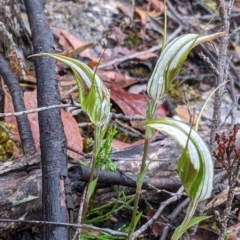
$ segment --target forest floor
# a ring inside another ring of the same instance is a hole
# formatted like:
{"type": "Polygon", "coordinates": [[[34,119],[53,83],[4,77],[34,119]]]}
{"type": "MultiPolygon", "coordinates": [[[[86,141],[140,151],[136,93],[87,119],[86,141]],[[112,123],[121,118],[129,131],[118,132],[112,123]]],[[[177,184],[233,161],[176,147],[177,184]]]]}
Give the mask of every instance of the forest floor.
{"type": "MultiPolygon", "coordinates": [[[[112,110],[115,114],[121,113],[126,116],[146,116],[146,93],[147,83],[159,57],[164,28],[164,5],[162,1],[156,0],[138,0],[134,1],[98,0],[57,1],[51,0],[45,4],[45,12],[54,36],[56,52],[62,53],[82,61],[92,68],[97,67],[97,73],[111,91],[112,110]]],[[[184,122],[188,124],[190,120],[189,111],[196,120],[204,103],[214,89],[215,75],[207,63],[198,56],[201,51],[216,65],[219,39],[211,43],[198,46],[191,51],[180,73],[170,87],[168,101],[158,106],[157,117],[178,117],[184,122]]],[[[218,15],[214,16],[217,6],[211,1],[168,1],[167,16],[167,43],[183,33],[195,33],[205,35],[220,31],[221,27],[218,15]]],[[[133,121],[125,122],[120,120],[111,120],[111,125],[116,127],[117,133],[112,143],[113,150],[112,159],[117,165],[119,171],[137,174],[139,171],[144,131],[140,128],[135,128],[133,121]]],[[[221,118],[223,125],[221,132],[225,131],[227,135],[232,131],[234,124],[240,124],[240,111],[238,110],[240,81],[239,76],[240,61],[239,34],[230,41],[228,55],[232,57],[229,72],[229,78],[231,82],[226,84],[226,90],[221,108],[222,112],[221,118]]],[[[87,155],[91,150],[93,131],[88,118],[78,110],[70,108],[62,116],[69,147],[68,152],[70,158],[85,160],[79,156],[79,151],[87,155]]],[[[153,144],[150,158],[155,159],[151,163],[147,173],[147,177],[169,177],[172,165],[164,169],[162,164],[175,165],[180,151],[169,139],[159,134],[153,141],[160,143],[157,147],[153,144]],[[159,151],[159,145],[164,149],[159,151]]],[[[59,84],[63,103],[77,101],[77,95],[76,82],[72,73],[65,65],[58,63],[59,84]]],[[[141,200],[141,208],[146,219],[152,216],[161,203],[169,197],[167,192],[150,191],[143,193],[141,200]]],[[[227,199],[226,189],[228,184],[226,179],[214,188],[214,198],[210,199],[206,206],[206,215],[212,215],[215,209],[222,210],[227,199]]],[[[95,226],[117,229],[129,224],[130,219],[129,210],[125,208],[118,212],[114,211],[109,215],[109,219],[102,222],[92,222],[95,226]]],[[[167,206],[157,223],[153,224],[144,234],[143,239],[160,239],[164,222],[179,204],[184,201],[184,197],[171,205],[167,206]]],[[[36,83],[33,72],[28,72],[28,81],[21,81],[21,85],[25,88],[25,101],[27,108],[36,108],[36,83]]],[[[203,239],[217,239],[219,227],[215,219],[210,219],[203,223],[192,240],[203,239]]],[[[207,143],[209,139],[213,109],[212,101],[209,101],[203,113],[200,125],[200,134],[207,143]]],[[[239,26],[240,5],[237,0],[232,10],[232,30],[239,26]]],[[[30,118],[30,122],[34,135],[36,146],[39,152],[39,135],[37,125],[37,118],[34,113],[30,118]]],[[[131,198],[134,191],[127,189],[117,189],[118,195],[124,194],[115,202],[131,198]]],[[[110,201],[110,193],[107,199],[107,190],[99,190],[99,203],[104,204],[104,200],[110,201]]],[[[229,228],[240,222],[239,211],[229,220],[229,228]]],[[[5,100],[5,112],[13,112],[11,101],[5,100]]],[[[181,213],[176,219],[171,219],[170,224],[177,226],[183,217],[181,213]]],[[[232,209],[239,207],[239,198],[237,190],[232,209]]],[[[9,118],[8,123],[16,124],[15,118],[9,118]]],[[[229,239],[236,239],[236,232],[229,235],[229,239]]],[[[26,25],[28,25],[24,11],[22,15],[26,25]]],[[[97,232],[92,231],[92,235],[99,236],[97,232]]],[[[14,155],[21,156],[21,150],[14,155]]],[[[15,135],[15,140],[19,140],[19,136],[15,135]]],[[[178,177],[174,168],[174,177],[178,177]]],[[[110,210],[106,208],[100,213],[110,210]]],[[[144,223],[143,219],[140,224],[144,223]]]]}

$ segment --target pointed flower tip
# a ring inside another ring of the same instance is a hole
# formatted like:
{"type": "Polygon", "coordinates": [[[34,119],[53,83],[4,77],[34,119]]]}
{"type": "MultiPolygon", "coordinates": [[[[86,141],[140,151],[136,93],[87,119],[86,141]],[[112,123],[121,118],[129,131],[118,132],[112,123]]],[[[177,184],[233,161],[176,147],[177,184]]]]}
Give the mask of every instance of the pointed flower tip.
{"type": "Polygon", "coordinates": [[[226,32],[220,32],[216,33],[204,36],[200,36],[196,41],[194,44],[194,46],[196,46],[201,43],[208,42],[209,42],[215,39],[226,35],[226,32]]]}

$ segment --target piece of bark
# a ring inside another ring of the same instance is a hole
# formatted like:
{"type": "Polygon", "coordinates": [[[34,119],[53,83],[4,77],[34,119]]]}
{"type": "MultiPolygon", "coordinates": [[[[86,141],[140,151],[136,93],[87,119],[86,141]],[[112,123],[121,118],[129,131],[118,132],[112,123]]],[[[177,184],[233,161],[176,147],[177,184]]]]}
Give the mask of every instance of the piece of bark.
{"type": "MultiPolygon", "coordinates": [[[[30,35],[24,24],[21,16],[20,7],[19,1],[15,0],[1,0],[0,11],[0,20],[4,25],[7,30],[12,36],[14,43],[17,45],[19,53],[28,64],[31,65],[29,60],[27,60],[27,57],[32,54],[32,44],[30,35]]],[[[0,27],[1,36],[0,41],[0,52],[7,56],[9,55],[8,49],[9,50],[11,45],[5,34],[0,27]]]]}
{"type": "MultiPolygon", "coordinates": [[[[24,216],[24,219],[33,220],[42,220],[41,209],[42,211],[42,183],[42,178],[40,166],[40,155],[36,155],[29,158],[24,158],[3,163],[0,164],[0,218],[17,219],[24,216]],[[22,203],[18,201],[23,201],[24,199],[29,201],[22,203]],[[14,206],[17,202],[18,204],[14,206]]],[[[159,172],[154,179],[153,176],[146,178],[150,184],[157,188],[173,191],[180,186],[180,182],[175,171],[170,171],[166,168],[162,170],[158,167],[159,172]],[[158,177],[158,175],[163,176],[165,172],[171,172],[171,175],[164,177],[158,177]]],[[[122,173],[106,173],[106,171],[96,171],[99,176],[99,183],[109,187],[111,184],[121,184],[125,183],[128,187],[126,193],[131,190],[132,195],[136,189],[132,188],[135,184],[133,179],[136,179],[136,175],[126,175],[122,173]],[[114,177],[114,175],[119,178],[119,183],[117,182],[116,177],[114,182],[108,179],[114,177]]],[[[69,176],[72,180],[74,206],[79,207],[79,197],[80,193],[76,190],[79,185],[80,181],[88,181],[89,177],[86,173],[91,171],[85,168],[83,175],[75,174],[73,170],[79,169],[79,162],[75,160],[71,160],[69,163],[69,176]]],[[[158,156],[160,151],[163,157],[168,156],[171,158],[171,162],[176,162],[177,151],[172,151],[169,153],[169,147],[163,145],[169,141],[167,140],[163,140],[156,143],[151,143],[150,147],[151,155],[158,156]]],[[[20,229],[29,227],[30,225],[14,223],[0,223],[0,235],[9,232],[13,232],[20,229]]],[[[137,153],[141,153],[143,145],[128,149],[125,153],[125,158],[128,159],[128,164],[130,164],[130,158],[135,161],[139,157],[137,153]]],[[[113,191],[108,193],[97,194],[100,202],[107,197],[116,196],[116,192],[113,191]]],[[[151,192],[151,200],[158,199],[159,194],[155,190],[151,192]]],[[[118,161],[117,164],[118,169],[124,169],[126,161],[118,161]]],[[[116,159],[119,157],[119,152],[113,152],[112,157],[116,159]]],[[[151,187],[145,181],[144,187],[150,189],[151,187]]],[[[136,170],[136,166],[132,165],[134,169],[129,169],[129,173],[136,170]]],[[[149,189],[145,197],[149,196],[149,189]]],[[[149,172],[147,173],[151,175],[153,173],[149,172]]],[[[123,151],[120,152],[123,156],[123,151]]]]}
{"type": "MultiPolygon", "coordinates": [[[[147,163],[148,164],[147,175],[149,177],[161,177],[176,176],[176,169],[177,171],[176,165],[182,151],[180,147],[171,139],[166,137],[162,138],[156,142],[152,142],[149,147],[147,163]]],[[[113,161],[117,162],[118,168],[121,172],[128,174],[138,174],[140,170],[143,151],[143,145],[139,145],[129,148],[114,152],[111,157],[113,161]]]]}

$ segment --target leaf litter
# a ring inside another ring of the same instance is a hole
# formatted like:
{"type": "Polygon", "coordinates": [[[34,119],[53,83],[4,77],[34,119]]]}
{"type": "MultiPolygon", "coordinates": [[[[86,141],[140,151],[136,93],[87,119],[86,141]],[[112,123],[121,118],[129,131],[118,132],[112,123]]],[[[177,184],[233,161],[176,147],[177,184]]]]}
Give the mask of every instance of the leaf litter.
{"type": "MultiPolygon", "coordinates": [[[[134,53],[142,51],[161,44],[163,24],[162,16],[163,10],[163,2],[158,0],[136,1],[134,8],[134,18],[132,19],[132,5],[125,1],[106,1],[104,5],[102,1],[89,0],[87,4],[80,1],[77,3],[70,2],[66,3],[51,0],[46,6],[46,10],[49,15],[49,22],[56,41],[56,49],[60,52],[74,56],[94,68],[102,64],[106,65],[116,59],[126,58],[113,64],[107,66],[96,71],[111,91],[111,97],[113,106],[113,110],[116,110],[128,116],[138,115],[145,116],[146,96],[142,93],[133,94],[129,92],[129,87],[138,84],[145,86],[148,75],[145,73],[137,74],[133,70],[133,66],[139,63],[146,65],[150,74],[155,64],[159,52],[144,53],[138,57],[131,57],[134,53]],[[104,44],[101,40],[106,40],[104,44]],[[102,55],[101,63],[99,62],[102,55]]],[[[193,91],[199,92],[206,98],[204,88],[202,91],[199,86],[205,85],[212,87],[212,76],[203,75],[209,72],[205,64],[199,60],[195,49],[190,55],[179,76],[175,81],[182,82],[194,87],[193,91]],[[201,83],[195,76],[197,71],[198,76],[202,75],[201,83]],[[192,72],[190,64],[195,72],[190,79],[189,77],[192,72]]],[[[61,110],[64,128],[70,146],[79,151],[83,150],[83,140],[78,127],[77,123],[71,114],[65,110],[61,110]]],[[[200,18],[205,16],[206,12],[197,6],[197,12],[193,6],[181,4],[174,6],[177,11],[185,17],[190,27],[197,29],[207,23],[200,18]]],[[[33,72],[29,71],[28,74],[29,82],[21,82],[21,85],[28,90],[24,95],[25,102],[27,109],[32,109],[37,107],[36,100],[36,93],[33,91],[35,87],[35,77],[33,72]]],[[[72,74],[68,69],[58,64],[59,75],[61,75],[60,82],[62,94],[67,91],[76,84],[72,74]]],[[[36,146],[40,153],[37,113],[28,115],[36,146]]],[[[239,71],[240,60],[238,47],[239,43],[237,39],[233,39],[232,47],[231,45],[230,50],[233,55],[233,62],[239,71]]],[[[171,98],[183,120],[189,121],[188,113],[185,108],[181,105],[184,99],[180,102],[174,102],[175,96],[181,88],[177,91],[173,92],[171,98]]],[[[122,142],[115,139],[113,145],[117,148],[128,148],[142,142],[142,139],[136,138],[132,143],[122,142]]],[[[173,16],[169,16],[169,22],[168,35],[171,35],[180,24],[173,16]]],[[[225,116],[232,105],[232,101],[229,94],[223,105],[224,114],[225,116]]],[[[11,101],[8,97],[5,100],[5,112],[14,112],[11,101]]],[[[169,110],[163,105],[159,105],[158,110],[158,116],[166,116],[169,110]]],[[[212,107],[210,103],[205,111],[205,119],[211,119],[211,114],[212,107]]],[[[153,225],[152,233],[156,236],[160,234],[162,229],[153,225]]],[[[196,101],[192,103],[198,112],[202,105],[202,101],[196,101]]],[[[207,120],[203,124],[204,131],[209,131],[209,125],[207,120]]],[[[213,32],[218,23],[212,23],[208,29],[213,32]]],[[[6,118],[6,120],[16,126],[15,118],[6,118]]],[[[68,155],[74,158],[79,158],[79,155],[69,151],[68,155]]],[[[20,141],[17,128],[13,130],[16,133],[15,140],[20,141]]],[[[240,122],[240,114],[236,113],[237,122],[240,122]]],[[[237,3],[233,8],[236,12],[239,8],[237,3]]],[[[75,91],[70,94],[75,98],[77,94],[75,91]]],[[[85,138],[89,130],[88,128],[83,134],[85,138]]],[[[17,75],[19,75],[18,67],[16,67],[17,75]]],[[[149,210],[148,214],[153,215],[149,210]]],[[[135,121],[130,123],[134,125],[135,121]]]]}

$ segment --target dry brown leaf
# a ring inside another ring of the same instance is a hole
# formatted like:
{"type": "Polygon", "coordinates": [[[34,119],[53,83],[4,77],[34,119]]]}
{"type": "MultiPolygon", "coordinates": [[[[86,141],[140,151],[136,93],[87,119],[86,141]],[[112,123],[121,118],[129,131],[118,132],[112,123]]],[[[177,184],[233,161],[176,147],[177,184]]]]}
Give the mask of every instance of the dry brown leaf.
{"type": "Polygon", "coordinates": [[[112,148],[115,150],[121,150],[127,148],[133,147],[134,146],[138,146],[144,143],[144,139],[141,139],[135,142],[131,143],[127,143],[120,141],[116,139],[113,139],[112,144],[112,148]]]}
{"type": "Polygon", "coordinates": [[[122,88],[125,88],[134,84],[135,82],[136,84],[139,80],[135,78],[125,75],[122,74],[118,72],[112,71],[97,70],[97,74],[100,78],[102,80],[107,83],[111,84],[115,84],[122,88]]]}
{"type": "MultiPolygon", "coordinates": [[[[78,126],[75,120],[70,113],[66,111],[63,109],[61,109],[61,114],[64,127],[64,130],[67,138],[68,146],[69,146],[79,151],[82,151],[83,147],[82,138],[80,134],[78,126]]],[[[32,113],[34,114],[28,114],[28,117],[30,124],[37,152],[40,153],[39,134],[38,117],[37,113],[32,113]]],[[[37,107],[36,92],[25,92],[24,94],[24,98],[26,109],[34,109],[37,107]]],[[[11,124],[15,126],[13,130],[15,134],[13,135],[15,140],[19,142],[20,142],[20,138],[17,126],[16,118],[14,117],[8,117],[4,119],[6,120],[6,122],[11,124]]],[[[13,106],[11,100],[9,100],[6,96],[5,99],[5,107],[4,111],[7,112],[14,112],[13,106]]],[[[70,151],[68,151],[68,155],[74,158],[79,158],[79,155],[70,151]]]]}
{"type": "MultiPolygon", "coordinates": [[[[205,210],[207,210],[211,208],[214,208],[218,206],[227,201],[228,196],[229,188],[227,188],[222,191],[216,196],[205,206],[205,210]]],[[[235,195],[239,195],[240,193],[240,187],[236,187],[235,190],[235,195]]]]}
{"type": "Polygon", "coordinates": [[[135,10],[139,15],[144,26],[146,24],[147,20],[147,12],[143,10],[138,7],[135,7],[135,10]]]}
{"type": "MultiPolygon", "coordinates": [[[[12,53],[9,54],[9,60],[11,71],[18,76],[19,79],[21,79],[23,78],[22,74],[22,70],[18,60],[16,54],[12,52],[12,53]]],[[[35,73],[36,72],[31,70],[25,69],[25,72],[27,79],[28,82],[36,83],[35,73]]]]}
{"type": "Polygon", "coordinates": [[[58,37],[58,43],[63,47],[64,47],[65,50],[72,50],[73,48],[73,47],[69,41],[67,40],[65,36],[61,34],[61,31],[64,30],[58,27],[55,27],[51,26],[51,30],[56,37],[58,37]]]}
{"type": "MultiPolygon", "coordinates": [[[[127,116],[139,115],[145,117],[146,111],[146,97],[142,95],[129,93],[121,88],[113,84],[106,84],[109,89],[110,89],[111,93],[111,99],[122,109],[123,113],[127,116]]],[[[166,116],[166,110],[163,105],[159,105],[158,110],[157,108],[156,116],[160,117],[162,116],[166,116]]]]}
{"type": "MultiPolygon", "coordinates": [[[[151,228],[153,233],[156,237],[160,235],[164,226],[164,224],[163,226],[164,220],[159,216],[155,222],[150,226],[151,228]]],[[[150,218],[154,216],[155,212],[155,211],[151,209],[152,210],[149,210],[146,214],[146,216],[150,217],[150,218]]]]}
{"type": "MultiPolygon", "coordinates": [[[[74,36],[67,31],[66,30],[62,30],[61,33],[71,44],[73,48],[73,49],[77,49],[79,47],[85,45],[85,43],[78,38],[74,36]]],[[[86,49],[79,54],[83,57],[86,57],[92,60],[93,61],[99,62],[99,58],[95,57],[92,51],[91,52],[89,48],[86,49]]]]}
{"type": "MultiPolygon", "coordinates": [[[[178,116],[180,117],[183,122],[189,123],[190,119],[189,113],[187,108],[188,107],[179,105],[175,110],[176,110],[178,116]]],[[[192,122],[196,123],[196,122],[198,118],[198,117],[195,113],[194,117],[194,121],[192,122]]]]}
{"type": "Polygon", "coordinates": [[[77,48],[72,50],[68,50],[61,53],[59,54],[65,56],[72,58],[75,58],[76,57],[82,52],[92,46],[92,43],[88,43],[86,44],[85,44],[77,48]]]}
{"type": "Polygon", "coordinates": [[[149,11],[145,11],[138,7],[135,7],[135,10],[139,15],[143,24],[144,25],[145,25],[148,19],[148,15],[149,16],[152,18],[156,18],[160,16],[161,14],[162,16],[163,11],[155,11],[157,10],[149,11]]]}
{"type": "Polygon", "coordinates": [[[118,0],[117,3],[117,7],[122,13],[130,18],[132,17],[132,9],[128,6],[121,4],[118,0]]]}
{"type": "Polygon", "coordinates": [[[64,81],[65,79],[61,81],[60,82],[61,87],[64,87],[76,85],[76,81],[73,77],[73,80],[64,81]]]}
{"type": "Polygon", "coordinates": [[[127,143],[114,139],[112,142],[112,148],[115,150],[120,150],[132,147],[134,146],[138,146],[144,143],[144,139],[141,139],[135,142],[131,143],[127,143]]]}
{"type": "Polygon", "coordinates": [[[147,0],[152,6],[156,11],[163,13],[164,11],[164,5],[163,1],[155,0],[147,0]]]}
{"type": "Polygon", "coordinates": [[[158,11],[152,10],[154,11],[150,11],[147,13],[150,17],[155,18],[156,18],[163,14],[163,12],[162,11],[158,11]]]}
{"type": "MultiPolygon", "coordinates": [[[[71,34],[66,30],[60,28],[52,27],[51,28],[52,32],[58,37],[60,42],[58,43],[60,44],[68,51],[70,51],[74,49],[78,49],[78,48],[83,46],[87,44],[86,43],[71,34]]],[[[88,58],[92,60],[93,61],[98,62],[99,60],[99,58],[95,56],[93,51],[92,51],[88,48],[85,49],[85,50],[80,53],[80,56],[88,58]]]]}
{"type": "Polygon", "coordinates": [[[27,83],[21,83],[20,86],[25,88],[32,89],[34,90],[36,87],[36,85],[35,84],[27,83]]]}

